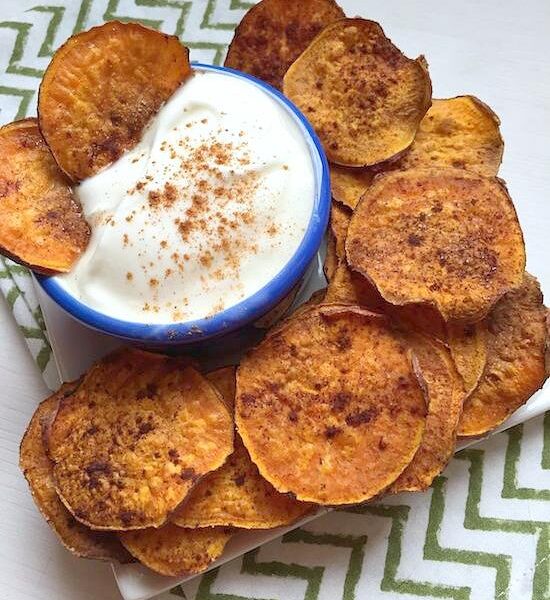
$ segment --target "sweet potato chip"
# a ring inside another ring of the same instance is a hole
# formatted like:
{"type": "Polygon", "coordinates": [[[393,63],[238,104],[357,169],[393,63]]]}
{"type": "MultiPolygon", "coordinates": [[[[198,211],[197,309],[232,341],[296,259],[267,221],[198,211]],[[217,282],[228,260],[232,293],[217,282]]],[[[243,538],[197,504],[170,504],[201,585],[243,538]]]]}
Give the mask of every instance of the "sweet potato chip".
{"type": "Polygon", "coordinates": [[[411,460],[420,443],[424,427],[426,408],[423,393],[411,366],[408,348],[390,326],[386,318],[352,306],[321,305],[307,311],[267,338],[244,358],[237,372],[236,423],[244,443],[259,471],[279,491],[293,493],[299,500],[328,505],[341,505],[365,501],[381,492],[393,482],[411,460]]]}
{"type": "Polygon", "coordinates": [[[419,125],[431,103],[431,82],[423,59],[412,60],[404,56],[385,35],[379,24],[363,19],[341,19],[325,28],[291,66],[284,77],[283,89],[285,94],[300,108],[315,128],[331,162],[346,166],[359,167],[371,165],[398,158],[412,143],[419,125]]]}
{"type": "Polygon", "coordinates": [[[345,261],[341,261],[333,277],[328,286],[325,301],[327,303],[343,303],[354,304],[375,312],[386,314],[403,327],[416,332],[428,335],[439,340],[446,340],[446,329],[445,324],[438,312],[429,305],[412,304],[403,306],[395,306],[384,300],[377,290],[370,281],[358,273],[351,271],[345,261]]]}
{"type": "Polygon", "coordinates": [[[144,565],[154,571],[163,575],[176,576],[190,575],[202,572],[215,560],[221,555],[232,534],[229,529],[219,527],[196,529],[184,529],[172,524],[168,524],[159,529],[152,528],[118,533],[120,540],[127,550],[144,565]]]}
{"type": "Polygon", "coordinates": [[[354,210],[363,194],[370,186],[376,173],[372,170],[366,169],[353,169],[344,167],[337,165],[330,165],[331,189],[333,199],[347,207],[354,210]]]}
{"type": "Polygon", "coordinates": [[[474,324],[463,325],[455,323],[449,323],[447,327],[448,336],[447,341],[453,360],[459,373],[463,380],[467,396],[476,388],[484,372],[487,360],[487,322],[484,320],[474,324]]]}
{"type": "Polygon", "coordinates": [[[234,404],[236,384],[236,367],[234,366],[225,367],[219,368],[206,374],[206,378],[211,382],[220,393],[225,405],[232,415],[234,411],[234,404]]]}
{"type": "Polygon", "coordinates": [[[79,181],[94,174],[117,159],[126,150],[132,147],[139,141],[143,129],[162,105],[191,73],[188,52],[176,36],[170,36],[134,23],[123,23],[112,21],[71,37],[54,55],[44,75],[40,88],[38,104],[39,124],[43,135],[61,169],[74,181],[79,181]]]}
{"type": "Polygon", "coordinates": [[[497,174],[502,159],[504,144],[499,128],[500,122],[496,114],[485,104],[473,96],[461,96],[448,99],[434,99],[430,108],[421,122],[413,144],[396,166],[401,169],[407,169],[419,167],[452,167],[466,169],[485,176],[493,176],[497,174]]]}
{"type": "Polygon", "coordinates": [[[524,403],[543,385],[547,375],[545,367],[545,353],[547,340],[546,313],[539,284],[530,274],[526,274],[521,288],[506,295],[499,301],[488,317],[487,322],[487,362],[484,374],[478,386],[466,401],[459,428],[459,435],[465,436],[481,435],[499,425],[524,403]]]}
{"type": "Polygon", "coordinates": [[[348,228],[352,213],[347,207],[337,202],[332,202],[331,209],[329,228],[327,239],[327,250],[323,267],[326,278],[329,282],[334,275],[338,266],[339,262],[345,258],[345,242],[348,228]]]}
{"type": "Polygon", "coordinates": [[[50,428],[48,441],[50,456],[54,462],[54,476],[58,493],[65,504],[79,521],[95,529],[127,530],[162,525],[177,506],[183,501],[200,478],[221,466],[232,451],[233,427],[232,419],[219,394],[207,380],[191,367],[179,360],[131,349],[123,349],[113,353],[96,364],[88,373],[75,393],[61,400],[57,414],[50,428]]]}
{"type": "Polygon", "coordinates": [[[81,557],[103,560],[116,560],[120,562],[129,562],[131,558],[113,533],[93,531],[76,521],[59,499],[55,490],[53,474],[53,464],[46,453],[43,437],[43,424],[53,418],[60,400],[74,391],[75,383],[67,383],[57,392],[42,402],[35,412],[23,437],[20,448],[20,467],[29,485],[35,504],[64,546],[72,553],[81,557]]]}
{"type": "Polygon", "coordinates": [[[345,16],[343,11],[334,0],[302,0],[298,2],[290,2],[286,0],[263,0],[251,8],[238,25],[224,64],[229,67],[254,75],[277,88],[282,89],[283,76],[289,67],[306,48],[317,34],[327,25],[345,16]]]}
{"type": "Polygon", "coordinates": [[[0,128],[0,252],[38,272],[49,274],[69,271],[87,245],[90,234],[90,230],[74,197],[68,181],[59,169],[38,128],[36,119],[27,119],[11,123],[0,128]]]}
{"type": "MultiPolygon", "coordinates": [[[[235,439],[235,450],[223,466],[203,479],[192,492],[182,508],[170,520],[180,527],[191,527],[230,526],[249,529],[264,529],[285,525],[293,522],[311,510],[312,505],[300,502],[275,490],[259,473],[257,468],[253,463],[238,434],[235,439]]],[[[207,377],[218,389],[233,412],[235,399],[235,367],[227,367],[209,373],[207,377]]]]}
{"type": "Polygon", "coordinates": [[[193,491],[181,510],[171,518],[172,522],[181,527],[191,527],[230,526],[247,529],[266,529],[291,524],[312,510],[314,505],[298,501],[288,495],[281,494],[259,474],[257,467],[253,464],[238,435],[235,440],[235,450],[222,467],[202,480],[193,491]]]}
{"type": "Polygon", "coordinates": [[[334,276],[339,262],[338,258],[336,254],[336,241],[330,229],[327,234],[327,239],[326,252],[324,261],[323,266],[323,271],[326,279],[330,282],[334,276]]]}
{"type": "Polygon", "coordinates": [[[426,388],[428,396],[428,412],[422,441],[413,459],[389,489],[394,493],[405,491],[422,491],[430,486],[434,478],[440,474],[454,453],[457,431],[465,394],[463,383],[449,352],[443,344],[425,336],[408,333],[405,337],[413,349],[417,368],[426,388]]]}
{"type": "Polygon", "coordinates": [[[371,280],[385,299],[393,304],[427,303],[438,309],[445,320],[476,321],[484,317],[503,294],[521,285],[525,263],[525,251],[522,233],[513,204],[502,181],[495,178],[485,178],[462,169],[416,169],[386,174],[376,179],[353,214],[346,241],[347,260],[352,268],[371,280]]]}

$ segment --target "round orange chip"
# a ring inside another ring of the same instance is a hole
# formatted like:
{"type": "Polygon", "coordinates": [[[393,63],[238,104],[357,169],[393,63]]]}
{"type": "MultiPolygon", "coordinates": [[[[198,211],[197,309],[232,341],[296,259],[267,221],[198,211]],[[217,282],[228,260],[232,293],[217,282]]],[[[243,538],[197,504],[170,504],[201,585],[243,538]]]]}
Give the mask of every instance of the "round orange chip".
{"type": "Polygon", "coordinates": [[[42,402],[35,412],[22,439],[20,449],[20,467],[29,485],[35,504],[64,546],[72,553],[80,557],[104,560],[116,560],[120,562],[129,562],[131,558],[112,533],[93,531],[77,521],[59,499],[55,489],[53,474],[53,464],[47,456],[43,438],[43,428],[55,415],[59,401],[75,390],[75,383],[67,383],[57,392],[42,402]]]}
{"type": "Polygon", "coordinates": [[[547,341],[546,313],[539,284],[536,279],[526,273],[522,287],[504,296],[490,313],[487,320],[487,362],[484,373],[477,387],[465,402],[464,409],[459,428],[459,436],[472,436],[484,434],[499,425],[532,396],[544,383],[547,377],[545,366],[545,353],[547,341]]]}
{"type": "Polygon", "coordinates": [[[396,305],[423,303],[431,305],[439,311],[445,320],[476,321],[482,319],[503,294],[521,285],[525,263],[525,251],[522,233],[513,204],[502,181],[495,178],[485,178],[462,169],[414,169],[386,174],[376,179],[353,214],[346,240],[347,258],[351,268],[371,280],[385,300],[396,305]]]}
{"type": "Polygon", "coordinates": [[[291,524],[311,511],[315,505],[298,501],[287,495],[280,493],[259,474],[240,438],[235,438],[235,450],[222,467],[202,480],[193,491],[181,510],[170,520],[178,526],[191,528],[217,526],[230,526],[247,529],[266,529],[291,524]]]}
{"type": "Polygon", "coordinates": [[[72,266],[86,247],[90,236],[90,230],[65,176],[59,169],[38,128],[36,119],[27,119],[11,123],[0,128],[0,252],[38,272],[49,274],[69,271],[72,266]]]}
{"type": "Polygon", "coordinates": [[[152,528],[118,533],[120,540],[127,550],[144,565],[159,574],[173,576],[182,576],[196,574],[206,570],[210,564],[220,556],[231,536],[230,530],[221,527],[197,529],[184,529],[172,524],[168,524],[159,529],[152,528]]]}
{"type": "MultiPolygon", "coordinates": [[[[230,526],[251,529],[264,529],[286,525],[295,521],[312,509],[312,505],[299,502],[288,496],[277,492],[258,472],[240,438],[235,436],[235,450],[223,466],[203,479],[195,488],[180,510],[170,520],[180,527],[192,527],[230,526]]],[[[235,368],[227,367],[208,373],[207,378],[218,388],[228,406],[233,412],[235,400],[235,368]]]]}
{"type": "Polygon", "coordinates": [[[344,167],[337,165],[330,165],[331,189],[333,199],[347,207],[354,210],[363,194],[370,186],[376,173],[372,170],[366,169],[353,169],[344,167]]]}
{"type": "Polygon", "coordinates": [[[404,56],[385,35],[379,24],[363,19],[341,19],[325,28],[291,66],[284,77],[283,91],[302,111],[314,126],[331,162],[346,166],[367,166],[398,158],[412,144],[420,122],[431,104],[431,84],[424,59],[412,60],[404,56]]]}
{"type": "Polygon", "coordinates": [[[375,312],[386,314],[402,327],[409,330],[428,335],[439,340],[447,340],[445,324],[437,311],[429,305],[410,304],[403,306],[395,306],[384,300],[378,291],[368,279],[350,269],[345,261],[341,261],[336,270],[333,278],[328,285],[325,301],[327,303],[345,303],[357,305],[375,312]]]}
{"type": "Polygon", "coordinates": [[[262,0],[247,12],[237,27],[224,64],[229,67],[254,75],[279,89],[282,88],[283,77],[288,68],[307,47],[316,35],[327,25],[345,16],[343,11],[334,0],[300,0],[300,2],[290,2],[286,0],[262,0]]]}
{"type": "Polygon", "coordinates": [[[38,104],[39,124],[43,135],[61,169],[74,181],[85,179],[116,160],[126,150],[138,142],[144,128],[162,105],[191,73],[188,52],[176,36],[170,36],[134,23],[123,23],[111,21],[70,38],[54,55],[44,75],[40,88],[38,104]]]}
{"type": "Polygon", "coordinates": [[[131,349],[124,349],[115,352],[97,363],[88,373],[74,394],[61,400],[58,411],[49,431],[49,454],[54,463],[56,488],[61,499],[79,521],[95,529],[125,530],[160,526],[187,496],[199,479],[221,466],[232,451],[233,431],[232,419],[219,394],[207,380],[191,367],[179,360],[131,349]]]}
{"type": "Polygon", "coordinates": [[[326,251],[323,266],[323,271],[326,279],[329,283],[335,275],[338,265],[338,258],[336,254],[336,241],[331,231],[328,231],[327,240],[326,251]]]}
{"type": "Polygon", "coordinates": [[[413,143],[409,150],[396,165],[399,169],[407,169],[419,167],[450,167],[466,169],[484,176],[493,176],[497,174],[503,156],[504,142],[500,133],[500,122],[496,114],[485,104],[473,96],[462,96],[448,99],[434,99],[430,108],[421,123],[413,143]]]}
{"type": "Polygon", "coordinates": [[[322,305],[305,312],[268,337],[245,357],[237,371],[236,424],[246,447],[262,475],[280,492],[294,494],[299,500],[328,505],[340,505],[362,502],[377,495],[392,483],[412,459],[420,443],[424,427],[426,408],[424,396],[411,365],[408,347],[391,327],[386,318],[352,306],[322,305]]]}
{"type": "Polygon", "coordinates": [[[428,412],[422,441],[413,459],[389,489],[394,493],[405,491],[421,491],[428,488],[436,476],[440,474],[454,453],[457,431],[465,394],[463,383],[448,351],[443,344],[423,335],[407,333],[405,337],[412,346],[419,375],[424,383],[428,397],[428,412]]]}

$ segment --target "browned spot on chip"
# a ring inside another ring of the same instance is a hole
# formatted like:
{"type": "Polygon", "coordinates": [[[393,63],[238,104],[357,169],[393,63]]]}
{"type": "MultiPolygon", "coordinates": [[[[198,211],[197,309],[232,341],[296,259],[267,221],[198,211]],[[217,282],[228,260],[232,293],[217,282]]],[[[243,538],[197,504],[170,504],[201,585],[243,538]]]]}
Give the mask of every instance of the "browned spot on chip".
{"type": "Polygon", "coordinates": [[[487,322],[484,320],[477,323],[465,325],[451,322],[447,324],[447,342],[454,362],[459,373],[463,380],[467,397],[476,387],[483,375],[486,366],[487,358],[487,322]]]}
{"type": "Polygon", "coordinates": [[[446,320],[476,321],[484,317],[503,294],[521,285],[525,263],[525,251],[522,233],[513,204],[503,183],[495,178],[486,178],[463,170],[442,168],[438,169],[415,169],[387,174],[377,178],[358,206],[351,220],[346,241],[347,260],[352,268],[371,280],[384,298],[392,304],[426,303],[436,308],[446,320]]]}
{"type": "Polygon", "coordinates": [[[499,130],[500,122],[496,114],[485,104],[473,96],[461,96],[448,99],[434,99],[430,108],[421,122],[413,144],[396,166],[401,169],[407,169],[419,167],[446,167],[463,168],[485,176],[493,176],[497,174],[502,158],[504,143],[499,130]]]}
{"type": "Polygon", "coordinates": [[[526,273],[522,288],[503,296],[487,318],[487,362],[484,374],[478,386],[466,401],[459,429],[459,435],[465,436],[481,435],[499,425],[524,403],[543,385],[547,375],[545,368],[545,353],[547,337],[546,324],[546,311],[537,279],[526,273]]]}
{"type": "Polygon", "coordinates": [[[193,491],[183,507],[171,520],[178,526],[187,527],[231,526],[248,529],[266,529],[290,524],[312,510],[313,505],[298,501],[287,495],[280,493],[260,475],[257,468],[252,462],[239,437],[235,438],[235,450],[222,467],[202,480],[193,491]]]}
{"type": "Polygon", "coordinates": [[[237,373],[236,422],[244,443],[261,474],[281,492],[292,492],[299,500],[334,505],[362,502],[378,494],[391,484],[411,460],[420,443],[424,426],[426,408],[423,394],[410,364],[408,348],[390,326],[385,318],[356,307],[331,305],[321,305],[306,312],[266,339],[243,360],[237,373]],[[379,439],[385,439],[385,449],[380,451],[379,439]],[[333,410],[337,404],[342,410],[333,410]]]}
{"type": "Polygon", "coordinates": [[[123,23],[111,21],[70,38],[55,54],[44,76],[40,88],[38,107],[40,129],[61,169],[74,181],[79,181],[94,174],[117,159],[126,150],[139,142],[143,129],[164,103],[191,73],[187,50],[175,36],[170,36],[134,23],[123,23]]]}
{"type": "Polygon", "coordinates": [[[405,333],[405,338],[412,346],[419,375],[426,387],[428,398],[428,412],[422,441],[413,459],[390,488],[391,492],[396,493],[402,491],[420,491],[428,488],[436,476],[440,474],[454,453],[458,425],[465,394],[462,380],[456,369],[449,352],[443,344],[425,336],[405,333]]]}
{"type": "Polygon", "coordinates": [[[412,143],[419,125],[431,102],[431,83],[424,61],[408,59],[394,46],[377,23],[359,18],[341,20],[325,28],[291,66],[284,77],[283,91],[304,113],[316,129],[331,162],[347,166],[369,166],[399,157],[412,143]]]}
{"type": "Polygon", "coordinates": [[[75,389],[75,383],[67,383],[57,392],[42,402],[35,412],[22,440],[20,450],[20,467],[29,485],[35,504],[65,547],[77,556],[102,560],[116,560],[120,562],[127,562],[132,559],[111,532],[93,531],[78,522],[59,499],[55,489],[53,474],[53,464],[46,453],[43,437],[43,427],[54,417],[59,401],[75,389]]]}
{"type": "Polygon", "coordinates": [[[331,189],[333,199],[347,207],[354,210],[362,196],[372,183],[375,173],[373,170],[342,167],[338,165],[330,165],[331,189]]]}
{"type": "Polygon", "coordinates": [[[143,564],[152,570],[163,575],[178,576],[190,575],[202,572],[215,560],[221,555],[231,535],[230,530],[220,527],[196,529],[184,529],[172,524],[168,524],[158,529],[152,528],[118,533],[120,540],[129,552],[143,564]]]}
{"type": "Polygon", "coordinates": [[[38,272],[49,274],[69,271],[72,266],[86,247],[90,236],[90,230],[65,176],[59,169],[38,128],[36,119],[26,119],[0,127],[0,252],[38,272]]]}
{"type": "Polygon", "coordinates": [[[307,47],[313,39],[326,25],[345,16],[341,8],[332,0],[302,0],[295,2],[284,0],[263,0],[251,8],[237,26],[224,65],[253,75],[282,90],[283,76],[289,67],[307,47]]]}
{"type": "Polygon", "coordinates": [[[108,356],[90,370],[75,393],[61,401],[57,414],[50,428],[49,449],[54,465],[56,488],[62,500],[79,521],[95,529],[127,530],[162,525],[174,509],[182,502],[199,479],[209,472],[220,467],[232,450],[233,426],[232,419],[219,394],[203,376],[180,360],[131,349],[122,349],[108,356]]]}

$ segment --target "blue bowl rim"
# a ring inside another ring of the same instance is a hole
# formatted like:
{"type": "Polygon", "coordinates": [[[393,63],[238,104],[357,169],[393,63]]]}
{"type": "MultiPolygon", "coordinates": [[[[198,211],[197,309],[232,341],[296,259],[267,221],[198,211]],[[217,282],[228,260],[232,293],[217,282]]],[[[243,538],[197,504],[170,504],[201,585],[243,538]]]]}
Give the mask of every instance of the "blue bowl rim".
{"type": "Polygon", "coordinates": [[[330,182],[328,162],[320,141],[309,122],[297,107],[277,89],[255,77],[230,68],[193,62],[193,67],[202,70],[219,71],[250,80],[281,103],[294,118],[309,137],[309,147],[314,167],[318,192],[308,226],[300,245],[281,271],[262,288],[244,300],[210,317],[189,321],[164,324],[131,322],[111,317],[93,309],[75,298],[52,276],[36,275],[39,285],[58,305],[78,321],[98,331],[136,343],[169,345],[196,342],[228,333],[244,326],[265,314],[287,295],[303,276],[316,255],[322,241],[328,222],[330,210],[330,182]]]}

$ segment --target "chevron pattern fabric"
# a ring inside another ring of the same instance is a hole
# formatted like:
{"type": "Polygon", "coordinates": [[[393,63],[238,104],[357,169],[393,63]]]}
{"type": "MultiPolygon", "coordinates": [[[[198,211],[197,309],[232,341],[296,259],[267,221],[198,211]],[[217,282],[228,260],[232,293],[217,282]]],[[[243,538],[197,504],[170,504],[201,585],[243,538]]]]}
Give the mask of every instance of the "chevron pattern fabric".
{"type": "MultiPolygon", "coordinates": [[[[335,511],[205,575],[163,594],[162,600],[184,597],[190,600],[386,600],[445,598],[456,600],[550,600],[550,413],[459,453],[430,490],[423,494],[402,494],[365,507],[335,511]]],[[[136,21],[178,36],[191,48],[192,60],[220,64],[235,27],[250,4],[237,0],[50,0],[44,4],[22,0],[2,12],[0,27],[0,123],[35,113],[38,84],[54,50],[72,34],[108,20],[136,21]]],[[[28,270],[0,257],[0,287],[45,378],[54,377],[50,345],[28,270]]]]}

